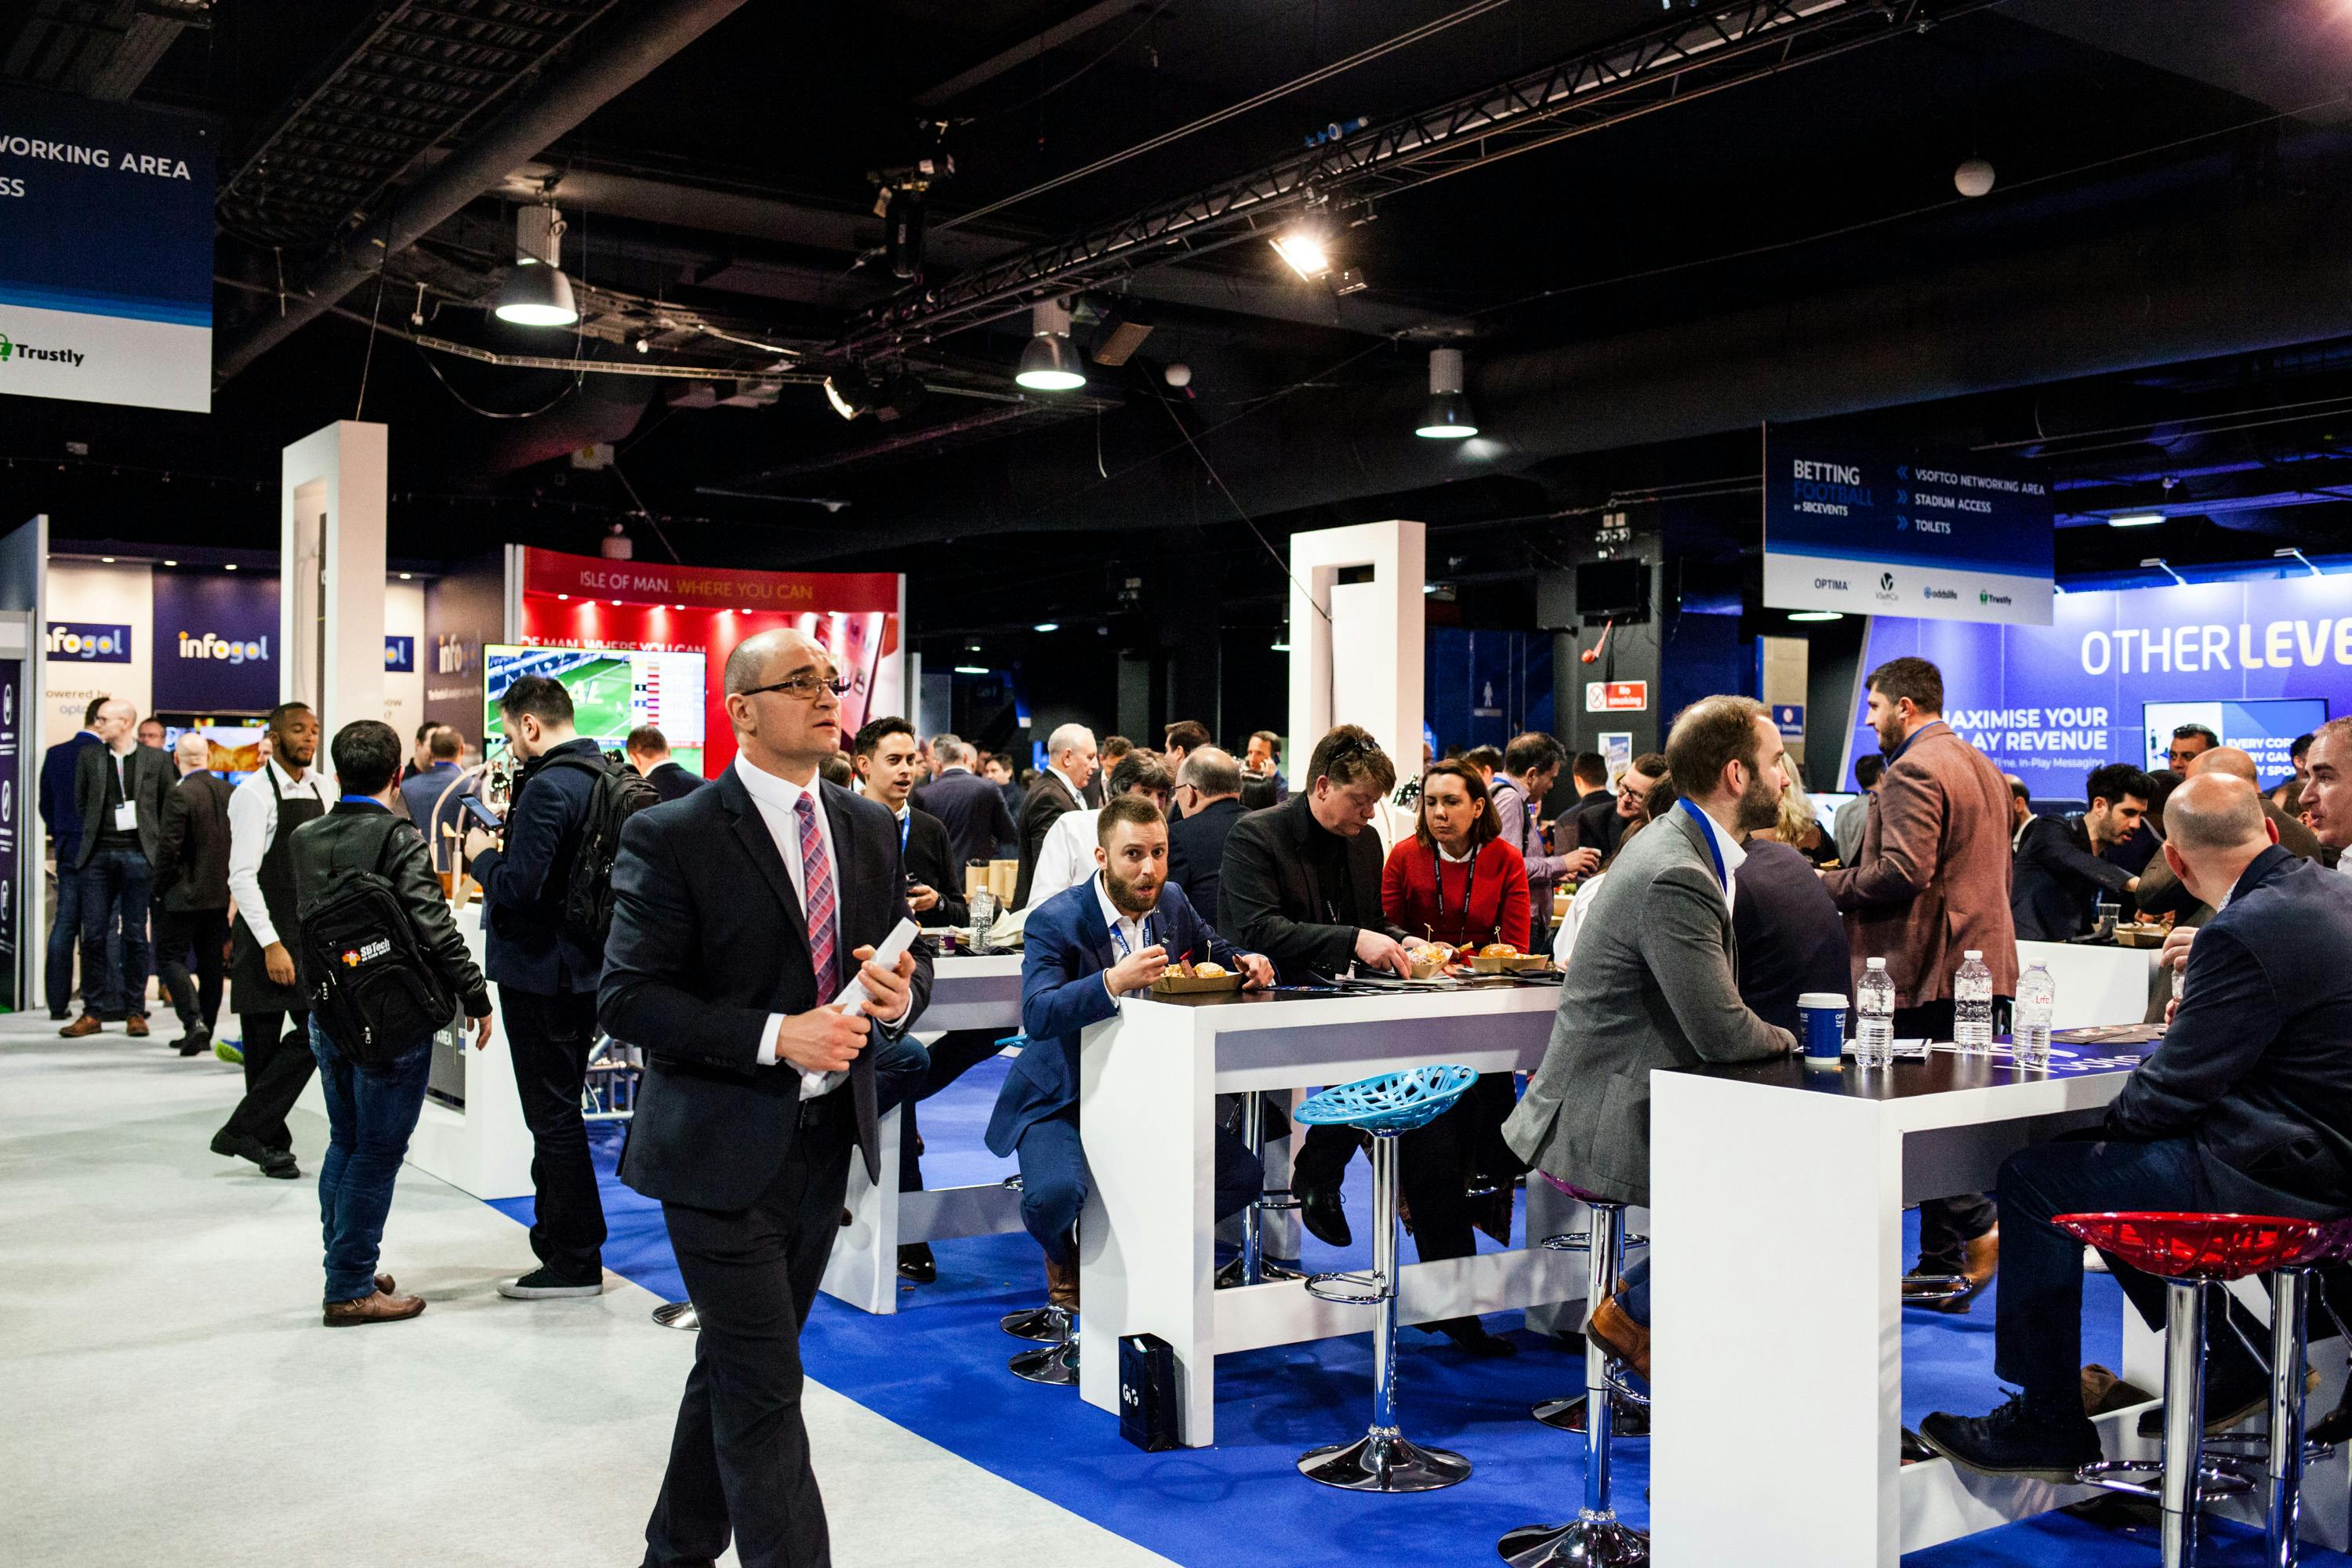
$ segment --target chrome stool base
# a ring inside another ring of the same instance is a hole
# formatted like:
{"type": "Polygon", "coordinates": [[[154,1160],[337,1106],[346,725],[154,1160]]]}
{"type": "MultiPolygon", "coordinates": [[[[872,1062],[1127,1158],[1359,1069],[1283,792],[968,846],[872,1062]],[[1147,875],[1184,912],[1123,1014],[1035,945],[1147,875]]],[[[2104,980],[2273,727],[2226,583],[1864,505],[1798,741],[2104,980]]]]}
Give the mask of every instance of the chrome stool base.
{"type": "Polygon", "coordinates": [[[689,1299],[666,1303],[656,1308],[651,1314],[652,1321],[659,1326],[692,1331],[699,1331],[698,1313],[689,1299]]]}
{"type": "MultiPolygon", "coordinates": [[[[1589,1396],[1581,1393],[1574,1396],[1546,1401],[1533,1406],[1530,1413],[1535,1421],[1555,1430],[1581,1435],[1586,1431],[1585,1413],[1589,1396]]],[[[1622,1439],[1644,1438],[1650,1436],[1647,1407],[1616,1393],[1612,1399],[1612,1436],[1622,1439]]]]}
{"type": "Polygon", "coordinates": [[[1055,1307],[1045,1306],[1005,1314],[1000,1320],[1000,1328],[1005,1333],[1017,1339],[1044,1343],[1056,1342],[1062,1336],[1062,1329],[1055,1307]]]}
{"type": "Polygon", "coordinates": [[[1220,1289],[1238,1287],[1249,1283],[1268,1283],[1301,1280],[1307,1277],[1302,1272],[1262,1260],[1258,1269],[1259,1279],[1253,1282],[1246,1278],[1246,1258],[1237,1255],[1218,1269],[1214,1279],[1214,1288],[1220,1289]]]}
{"type": "Polygon", "coordinates": [[[1074,1332],[1069,1338],[1015,1354],[1008,1363],[1008,1368],[1014,1375],[1035,1384],[1061,1386],[1076,1385],[1079,1380],[1079,1342],[1074,1332]]]}
{"type": "Polygon", "coordinates": [[[1498,1555],[1513,1568],[1639,1568],[1650,1561],[1648,1533],[1622,1524],[1612,1514],[1587,1514],[1565,1525],[1525,1527],[1509,1532],[1497,1543],[1498,1555]]]}
{"type": "Polygon", "coordinates": [[[1311,1480],[1342,1489],[1399,1493],[1441,1489],[1467,1479],[1473,1471],[1469,1461],[1456,1453],[1418,1445],[1392,1432],[1372,1431],[1352,1443],[1313,1449],[1296,1462],[1298,1471],[1311,1480]]]}

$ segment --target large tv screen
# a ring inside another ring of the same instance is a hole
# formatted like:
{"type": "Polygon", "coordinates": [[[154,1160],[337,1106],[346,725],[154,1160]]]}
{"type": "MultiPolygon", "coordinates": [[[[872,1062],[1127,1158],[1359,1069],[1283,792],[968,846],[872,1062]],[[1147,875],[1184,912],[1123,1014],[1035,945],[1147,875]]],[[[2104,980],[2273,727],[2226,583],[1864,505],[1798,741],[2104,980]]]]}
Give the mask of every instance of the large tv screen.
{"type": "Polygon", "coordinates": [[[2168,767],[2168,752],[2174,730],[2186,723],[2200,723],[2221,736],[2222,744],[2243,749],[2253,757],[2261,781],[2269,785],[2294,771],[2289,750],[2294,740],[2316,729],[2329,719],[2327,700],[2315,698],[2213,701],[2151,702],[2142,705],[2149,769],[2168,767]]]}
{"type": "Polygon", "coordinates": [[[661,730],[674,759],[692,773],[701,773],[705,742],[706,656],[697,652],[658,652],[541,645],[488,645],[485,649],[485,736],[503,737],[499,702],[513,681],[526,675],[547,676],[562,681],[573,701],[577,731],[609,750],[621,747],[633,728],[648,723],[661,730]]]}

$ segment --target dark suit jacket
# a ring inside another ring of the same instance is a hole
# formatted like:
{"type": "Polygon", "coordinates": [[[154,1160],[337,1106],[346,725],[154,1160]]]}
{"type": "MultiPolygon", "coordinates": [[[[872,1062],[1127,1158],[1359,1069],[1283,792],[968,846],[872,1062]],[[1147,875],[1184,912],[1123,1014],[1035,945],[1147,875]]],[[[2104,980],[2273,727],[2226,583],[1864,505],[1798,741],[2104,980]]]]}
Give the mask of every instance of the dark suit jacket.
{"type": "Polygon", "coordinates": [[[1029,794],[1021,814],[1019,866],[1013,909],[1026,908],[1033,882],[1036,862],[1046,836],[1061,816],[1077,807],[1060,776],[1041,774],[1029,794]]]}
{"type": "Polygon", "coordinates": [[[1369,826],[1345,843],[1349,874],[1348,888],[1326,889],[1307,855],[1312,834],[1318,831],[1309,812],[1310,796],[1301,794],[1276,807],[1245,815],[1229,829],[1221,879],[1219,927],[1244,949],[1265,954],[1285,982],[1297,982],[1311,973],[1338,974],[1352,962],[1359,930],[1377,930],[1402,940],[1405,933],[1388,921],[1381,906],[1383,858],[1380,838],[1369,826]]]}
{"type": "MultiPolygon", "coordinates": [[[[638,812],[626,822],[614,873],[614,913],[599,996],[599,1023],[616,1038],[644,1048],[647,1062],[620,1175],[632,1189],[661,1201],[720,1211],[747,1209],[782,1170],[797,1130],[802,1075],[789,1064],[758,1065],[769,1015],[807,1013],[818,1004],[804,914],[775,842],[740,779],[730,767],[708,789],[638,812]]],[[[858,945],[878,945],[908,913],[896,823],[887,809],[831,784],[821,784],[835,858],[841,962],[858,945]]],[[[918,943],[912,1007],[897,1027],[873,1029],[841,1089],[854,1095],[858,1137],[869,1176],[879,1176],[877,1118],[896,1074],[921,1071],[920,1047],[894,1047],[929,999],[932,968],[927,946],[918,943]]]]}
{"type": "Polygon", "coordinates": [[[598,742],[584,737],[564,743],[529,763],[508,807],[502,847],[487,850],[469,868],[483,888],[486,970],[490,981],[540,995],[597,994],[602,957],[562,935],[562,911],[570,874],[595,781],[576,765],[548,766],[550,758],[575,754],[600,761],[598,742]]]}
{"type": "MultiPolygon", "coordinates": [[[[164,810],[173,782],[173,767],[167,756],[156,748],[135,745],[124,759],[125,796],[136,809],[137,833],[142,851],[152,865],[156,858],[164,810]]],[[[86,864],[106,824],[103,818],[110,753],[100,743],[84,749],[76,759],[74,801],[83,830],[73,865],[86,864]]]]}
{"type": "Polygon", "coordinates": [[[1017,830],[1000,787],[959,766],[913,792],[910,804],[937,818],[945,826],[956,875],[952,882],[959,890],[962,884],[961,867],[995,858],[998,845],[1015,839],[1017,830]]]}
{"type": "Polygon", "coordinates": [[[103,745],[93,733],[86,730],[46,751],[40,773],[38,812],[49,832],[58,866],[68,868],[79,865],[80,815],[75,797],[79,759],[84,750],[103,745]]]}
{"type": "Polygon", "coordinates": [[[1171,824],[1168,879],[1183,889],[1195,910],[1220,910],[1222,868],[1226,841],[1234,825],[1244,815],[1239,799],[1227,799],[1205,805],[1198,813],[1171,824]]]}
{"type": "Polygon", "coordinates": [[[2122,865],[2093,853],[2087,830],[2079,817],[2036,816],[2027,824],[2014,851],[2011,904],[2017,939],[2063,942],[2088,930],[2095,896],[2103,889],[2120,900],[2134,874],[2122,865]]]}
{"type": "MultiPolygon", "coordinates": [[[[1024,924],[1022,1026],[1027,1040],[1003,1085],[984,1138],[991,1152],[1010,1158],[1027,1127],[1078,1101],[1080,1030],[1112,1017],[1118,1009],[1101,977],[1120,957],[1104,920],[1097,892],[1100,872],[1087,881],[1046,899],[1024,924]]],[[[1173,957],[1189,951],[1197,962],[1211,960],[1238,970],[1236,950],[1204,921],[1173,882],[1164,885],[1157,907],[1145,921],[1146,936],[1173,957]]]]}
{"type": "Polygon", "coordinates": [[[940,902],[917,918],[924,926],[961,926],[969,923],[969,910],[962,892],[963,881],[959,863],[953,859],[948,828],[936,817],[919,808],[910,808],[904,854],[904,874],[940,893],[940,902]]]}
{"type": "Polygon", "coordinates": [[[1616,795],[1612,793],[1584,800],[1574,808],[1570,819],[1573,825],[1575,847],[1597,848],[1605,861],[1614,854],[1622,842],[1625,829],[1632,825],[1616,813],[1616,795]]]}
{"type": "Polygon", "coordinates": [[[174,786],[166,803],[156,854],[153,892],[164,910],[178,912],[227,909],[230,900],[227,879],[229,851],[228,804],[234,789],[227,783],[207,771],[184,775],[174,786]]]}
{"type": "Polygon", "coordinates": [[[1798,1033],[1797,997],[1809,992],[1847,994],[1851,979],[1849,945],[1843,922],[1811,862],[1800,850],[1776,841],[1749,839],[1747,858],[1738,873],[1732,912],[1739,998],[1767,1024],[1798,1033]]]}
{"type": "Polygon", "coordinates": [[[2352,880],[2273,846],[2256,858],[2237,882],[2228,903],[2203,926],[2191,948],[2181,1004],[2159,1047],[2129,1079],[2106,1116],[2109,1135],[2136,1142],[2188,1137],[2222,1202],[2243,1212],[2278,1212],[2334,1215],[2352,1208],[2352,968],[2341,957],[2352,949],[2352,880]]]}
{"type": "Polygon", "coordinates": [[[657,765],[645,776],[665,803],[684,797],[710,782],[675,762],[666,762],[657,765]]]}

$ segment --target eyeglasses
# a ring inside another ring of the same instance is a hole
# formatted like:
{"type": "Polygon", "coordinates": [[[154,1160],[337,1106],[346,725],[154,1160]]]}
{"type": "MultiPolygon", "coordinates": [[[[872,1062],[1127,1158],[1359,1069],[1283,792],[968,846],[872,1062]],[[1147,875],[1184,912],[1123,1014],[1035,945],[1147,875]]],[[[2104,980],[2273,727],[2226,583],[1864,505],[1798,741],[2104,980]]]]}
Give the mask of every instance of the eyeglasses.
{"type": "Polygon", "coordinates": [[[820,690],[828,691],[836,696],[845,693],[854,683],[848,679],[822,677],[813,673],[803,672],[772,684],[748,689],[740,694],[748,697],[772,692],[784,694],[797,700],[814,700],[820,690]]]}

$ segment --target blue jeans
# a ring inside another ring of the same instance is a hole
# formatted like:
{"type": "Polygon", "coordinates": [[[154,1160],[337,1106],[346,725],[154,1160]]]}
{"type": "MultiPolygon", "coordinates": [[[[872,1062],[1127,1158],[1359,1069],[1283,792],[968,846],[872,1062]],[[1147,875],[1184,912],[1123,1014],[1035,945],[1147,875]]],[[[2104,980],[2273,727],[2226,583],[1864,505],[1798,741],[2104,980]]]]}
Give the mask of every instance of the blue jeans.
{"type": "Polygon", "coordinates": [[[62,1017],[68,1012],[74,987],[74,947],[81,932],[81,884],[79,871],[61,861],[58,879],[58,898],[54,918],[47,935],[45,967],[46,999],[52,1016],[62,1017]]]}
{"type": "Polygon", "coordinates": [[[330,1123],[331,1142],[321,1164],[319,1183],[324,1251],[326,1303],[355,1300],[373,1295],[382,1237],[399,1169],[420,1114],[432,1060],[429,1038],[381,1068],[360,1068],[340,1054],[314,1016],[310,1023],[310,1047],[317,1061],[330,1123]]]}
{"type": "Polygon", "coordinates": [[[84,1011],[105,1018],[145,1013],[145,988],[150,971],[148,924],[152,870],[142,850],[134,849],[94,850],[79,870],[84,1011]],[[120,959],[108,945],[108,933],[119,913],[121,923],[120,959]]]}

